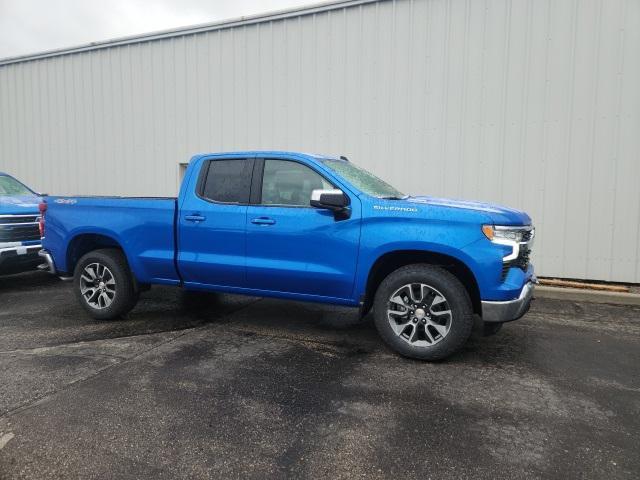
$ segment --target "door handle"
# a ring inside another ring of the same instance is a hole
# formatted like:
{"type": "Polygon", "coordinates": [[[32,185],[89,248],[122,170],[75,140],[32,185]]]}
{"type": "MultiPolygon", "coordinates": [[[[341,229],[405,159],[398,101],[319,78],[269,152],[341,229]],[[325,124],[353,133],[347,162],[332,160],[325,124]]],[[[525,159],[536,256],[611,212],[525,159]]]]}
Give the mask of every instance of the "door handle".
{"type": "Polygon", "coordinates": [[[268,217],[258,217],[260,218],[255,218],[251,220],[251,223],[259,225],[272,225],[276,223],[277,222],[273,219],[268,217]]]}
{"type": "Polygon", "coordinates": [[[200,222],[206,220],[206,217],[199,214],[193,214],[191,215],[187,215],[183,218],[187,221],[194,222],[200,222]]]}

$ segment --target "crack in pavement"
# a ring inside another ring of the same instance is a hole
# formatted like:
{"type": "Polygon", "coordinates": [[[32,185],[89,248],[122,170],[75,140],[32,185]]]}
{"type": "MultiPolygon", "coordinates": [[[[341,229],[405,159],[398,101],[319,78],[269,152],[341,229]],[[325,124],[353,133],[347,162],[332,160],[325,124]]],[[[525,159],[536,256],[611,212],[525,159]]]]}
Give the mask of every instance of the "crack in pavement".
{"type": "MultiPolygon", "coordinates": [[[[189,333],[205,328],[207,325],[200,326],[181,330],[174,336],[166,340],[155,344],[148,348],[144,349],[129,357],[118,357],[106,355],[105,356],[117,360],[112,364],[98,369],[90,374],[77,379],[65,384],[61,387],[44,393],[8,410],[0,416],[0,420],[4,420],[16,414],[27,410],[60,393],[86,381],[94,378],[111,369],[128,363],[144,355],[181,338],[189,333]],[[120,358],[122,361],[116,361],[120,358]]],[[[224,313],[219,319],[223,319],[253,305],[262,299],[257,299],[240,307],[224,313]]],[[[95,357],[98,355],[77,355],[81,357],[95,357]]],[[[134,335],[128,337],[143,336],[147,336],[150,334],[134,335]]],[[[75,342],[67,345],[76,345],[83,342],[75,342]]],[[[96,340],[92,342],[106,341],[104,340],[96,340]]],[[[220,323],[226,325],[229,321],[220,323]]],[[[41,347],[44,348],[52,348],[50,347],[41,347]]]]}
{"type": "Polygon", "coordinates": [[[64,391],[78,384],[93,378],[99,375],[103,372],[107,370],[126,363],[175,340],[187,334],[189,332],[186,331],[172,338],[154,345],[151,347],[143,350],[133,356],[99,369],[89,375],[77,379],[66,384],[60,388],[47,392],[32,399],[18,406],[8,410],[5,414],[0,415],[0,420],[8,418],[17,413],[27,410],[32,407],[53,396],[60,392],[64,391]]]}
{"type": "MultiPolygon", "coordinates": [[[[45,353],[51,350],[79,347],[85,346],[89,347],[98,343],[106,343],[111,341],[115,341],[123,339],[132,339],[152,336],[153,335],[158,335],[175,333],[180,332],[186,332],[202,327],[200,326],[174,330],[129,335],[125,335],[118,337],[110,337],[101,339],[89,340],[80,340],[76,342],[70,342],[47,346],[0,351],[0,355],[9,355],[18,353],[27,354],[25,355],[45,353]]],[[[93,353],[89,356],[119,356],[102,353],[93,353]]]]}
{"type": "MultiPolygon", "coordinates": [[[[358,345],[339,340],[334,341],[328,340],[319,340],[296,334],[282,334],[267,332],[260,328],[251,329],[249,328],[239,328],[233,327],[228,330],[232,333],[243,334],[251,334],[267,338],[283,340],[298,344],[310,346],[328,347],[336,352],[348,353],[351,351],[358,353],[372,353],[358,345]]],[[[379,351],[380,355],[391,357],[398,357],[394,353],[379,351]]]]}

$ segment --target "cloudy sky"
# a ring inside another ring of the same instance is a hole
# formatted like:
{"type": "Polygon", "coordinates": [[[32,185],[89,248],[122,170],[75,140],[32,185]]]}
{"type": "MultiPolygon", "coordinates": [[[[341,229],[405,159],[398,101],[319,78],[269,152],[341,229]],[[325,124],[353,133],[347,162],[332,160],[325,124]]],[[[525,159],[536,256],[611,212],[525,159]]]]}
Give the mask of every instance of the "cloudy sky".
{"type": "Polygon", "coordinates": [[[318,0],[0,0],[0,58],[20,55],[153,31],[215,21],[318,3],[318,0]]]}

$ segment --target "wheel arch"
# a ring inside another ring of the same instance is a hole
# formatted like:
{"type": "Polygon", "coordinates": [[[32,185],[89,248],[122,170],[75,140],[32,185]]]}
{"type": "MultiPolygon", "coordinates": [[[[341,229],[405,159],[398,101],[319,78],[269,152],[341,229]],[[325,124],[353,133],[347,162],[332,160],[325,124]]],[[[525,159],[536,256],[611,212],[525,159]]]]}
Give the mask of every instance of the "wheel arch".
{"type": "Polygon", "coordinates": [[[127,256],[125,250],[117,240],[107,234],[99,233],[80,233],[72,238],[67,247],[65,257],[66,265],[66,269],[69,274],[72,274],[78,261],[87,253],[98,249],[111,248],[121,250],[126,259],[127,256]]]}
{"type": "Polygon", "coordinates": [[[361,308],[363,315],[369,312],[373,304],[373,300],[378,287],[383,280],[392,272],[403,266],[422,263],[441,267],[455,276],[466,289],[470,297],[474,313],[481,314],[481,300],[479,286],[475,276],[467,264],[458,258],[447,254],[425,250],[409,250],[398,250],[387,252],[378,257],[370,268],[366,283],[364,297],[361,308]]]}

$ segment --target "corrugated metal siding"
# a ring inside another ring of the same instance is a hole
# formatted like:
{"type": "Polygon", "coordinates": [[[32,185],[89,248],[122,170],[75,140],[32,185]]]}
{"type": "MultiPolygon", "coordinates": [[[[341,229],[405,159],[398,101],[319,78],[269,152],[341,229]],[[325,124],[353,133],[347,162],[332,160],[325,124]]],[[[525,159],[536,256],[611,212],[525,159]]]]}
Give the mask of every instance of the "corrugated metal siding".
{"type": "Polygon", "coordinates": [[[179,163],[196,152],[244,149],[286,149],[345,154],[408,192],[496,201],[529,211],[538,227],[536,266],[541,275],[640,282],[640,2],[634,0],[400,0],[376,2],[282,19],[0,66],[0,168],[15,174],[37,188],[54,193],[167,195],[177,193],[179,163]]]}

